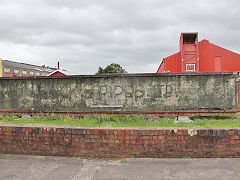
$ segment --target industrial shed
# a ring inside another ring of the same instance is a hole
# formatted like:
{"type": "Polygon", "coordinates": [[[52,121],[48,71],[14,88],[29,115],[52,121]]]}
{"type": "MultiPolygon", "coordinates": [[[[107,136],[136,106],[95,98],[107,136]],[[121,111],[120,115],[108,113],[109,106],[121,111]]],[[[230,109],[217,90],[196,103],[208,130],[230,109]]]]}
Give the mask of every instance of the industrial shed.
{"type": "Polygon", "coordinates": [[[223,72],[240,71],[240,54],[233,52],[211,43],[207,40],[203,40],[198,43],[198,33],[196,32],[194,33],[181,33],[180,40],[180,51],[168,57],[164,58],[157,71],[157,73],[169,73],[190,72],[223,72]]]}

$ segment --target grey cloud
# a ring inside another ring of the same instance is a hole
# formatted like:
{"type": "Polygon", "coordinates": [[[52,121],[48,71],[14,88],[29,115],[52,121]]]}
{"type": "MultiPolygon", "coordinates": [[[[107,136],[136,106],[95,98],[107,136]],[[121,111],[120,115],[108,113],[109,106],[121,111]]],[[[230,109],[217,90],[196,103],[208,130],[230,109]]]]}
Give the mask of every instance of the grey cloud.
{"type": "Polygon", "coordinates": [[[59,59],[63,68],[81,74],[88,74],[95,73],[100,65],[104,66],[113,62],[119,63],[126,68],[128,72],[155,72],[161,62],[162,58],[172,54],[178,51],[180,33],[190,31],[199,32],[200,39],[208,39],[213,43],[235,51],[239,53],[239,41],[235,40],[240,37],[240,2],[236,0],[224,1],[226,0],[204,0],[200,1],[194,0],[173,0],[169,1],[165,0],[124,0],[120,1],[114,0],[66,0],[0,0],[0,20],[1,24],[0,31],[0,45],[3,58],[24,61],[35,64],[48,64],[54,66],[59,59]],[[9,44],[11,50],[7,49],[9,44]]]}

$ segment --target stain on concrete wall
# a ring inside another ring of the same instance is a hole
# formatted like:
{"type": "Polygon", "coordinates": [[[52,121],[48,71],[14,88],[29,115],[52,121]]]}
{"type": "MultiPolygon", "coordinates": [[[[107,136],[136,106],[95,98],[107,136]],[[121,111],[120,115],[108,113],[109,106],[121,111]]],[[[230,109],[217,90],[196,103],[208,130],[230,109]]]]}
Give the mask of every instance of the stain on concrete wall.
{"type": "Polygon", "coordinates": [[[230,73],[228,74],[210,74],[206,75],[202,74],[196,75],[144,75],[104,76],[89,76],[83,77],[79,76],[62,78],[2,79],[0,79],[0,110],[45,110],[49,111],[54,110],[72,111],[99,110],[127,110],[134,111],[142,110],[146,111],[151,110],[188,110],[211,109],[237,109],[237,74],[230,73]]]}

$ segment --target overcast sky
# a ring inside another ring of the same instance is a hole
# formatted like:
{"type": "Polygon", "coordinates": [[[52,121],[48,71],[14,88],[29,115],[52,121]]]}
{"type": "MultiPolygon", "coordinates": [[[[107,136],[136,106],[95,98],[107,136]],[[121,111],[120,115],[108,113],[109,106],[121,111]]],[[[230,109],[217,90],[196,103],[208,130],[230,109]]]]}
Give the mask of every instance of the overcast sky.
{"type": "Polygon", "coordinates": [[[163,58],[179,51],[179,38],[181,32],[199,32],[199,40],[206,39],[215,44],[236,52],[240,53],[240,0],[120,0],[0,0],[0,58],[5,59],[34,64],[39,65],[47,65],[55,67],[58,61],[60,61],[61,68],[80,74],[92,74],[97,72],[99,66],[103,67],[114,62],[119,64],[130,73],[151,72],[156,72],[163,58]]]}

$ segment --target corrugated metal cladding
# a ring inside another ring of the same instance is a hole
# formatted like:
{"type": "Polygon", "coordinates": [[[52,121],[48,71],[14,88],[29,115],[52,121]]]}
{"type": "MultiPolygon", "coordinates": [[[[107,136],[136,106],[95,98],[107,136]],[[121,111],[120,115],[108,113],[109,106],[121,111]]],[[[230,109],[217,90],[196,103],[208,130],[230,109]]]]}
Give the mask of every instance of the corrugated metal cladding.
{"type": "Polygon", "coordinates": [[[164,58],[160,66],[157,71],[157,73],[163,73],[167,72],[167,73],[190,72],[225,72],[240,71],[240,54],[233,52],[218,46],[211,43],[207,40],[203,40],[198,43],[198,33],[181,33],[180,40],[180,50],[179,52],[168,57],[164,58]]]}

